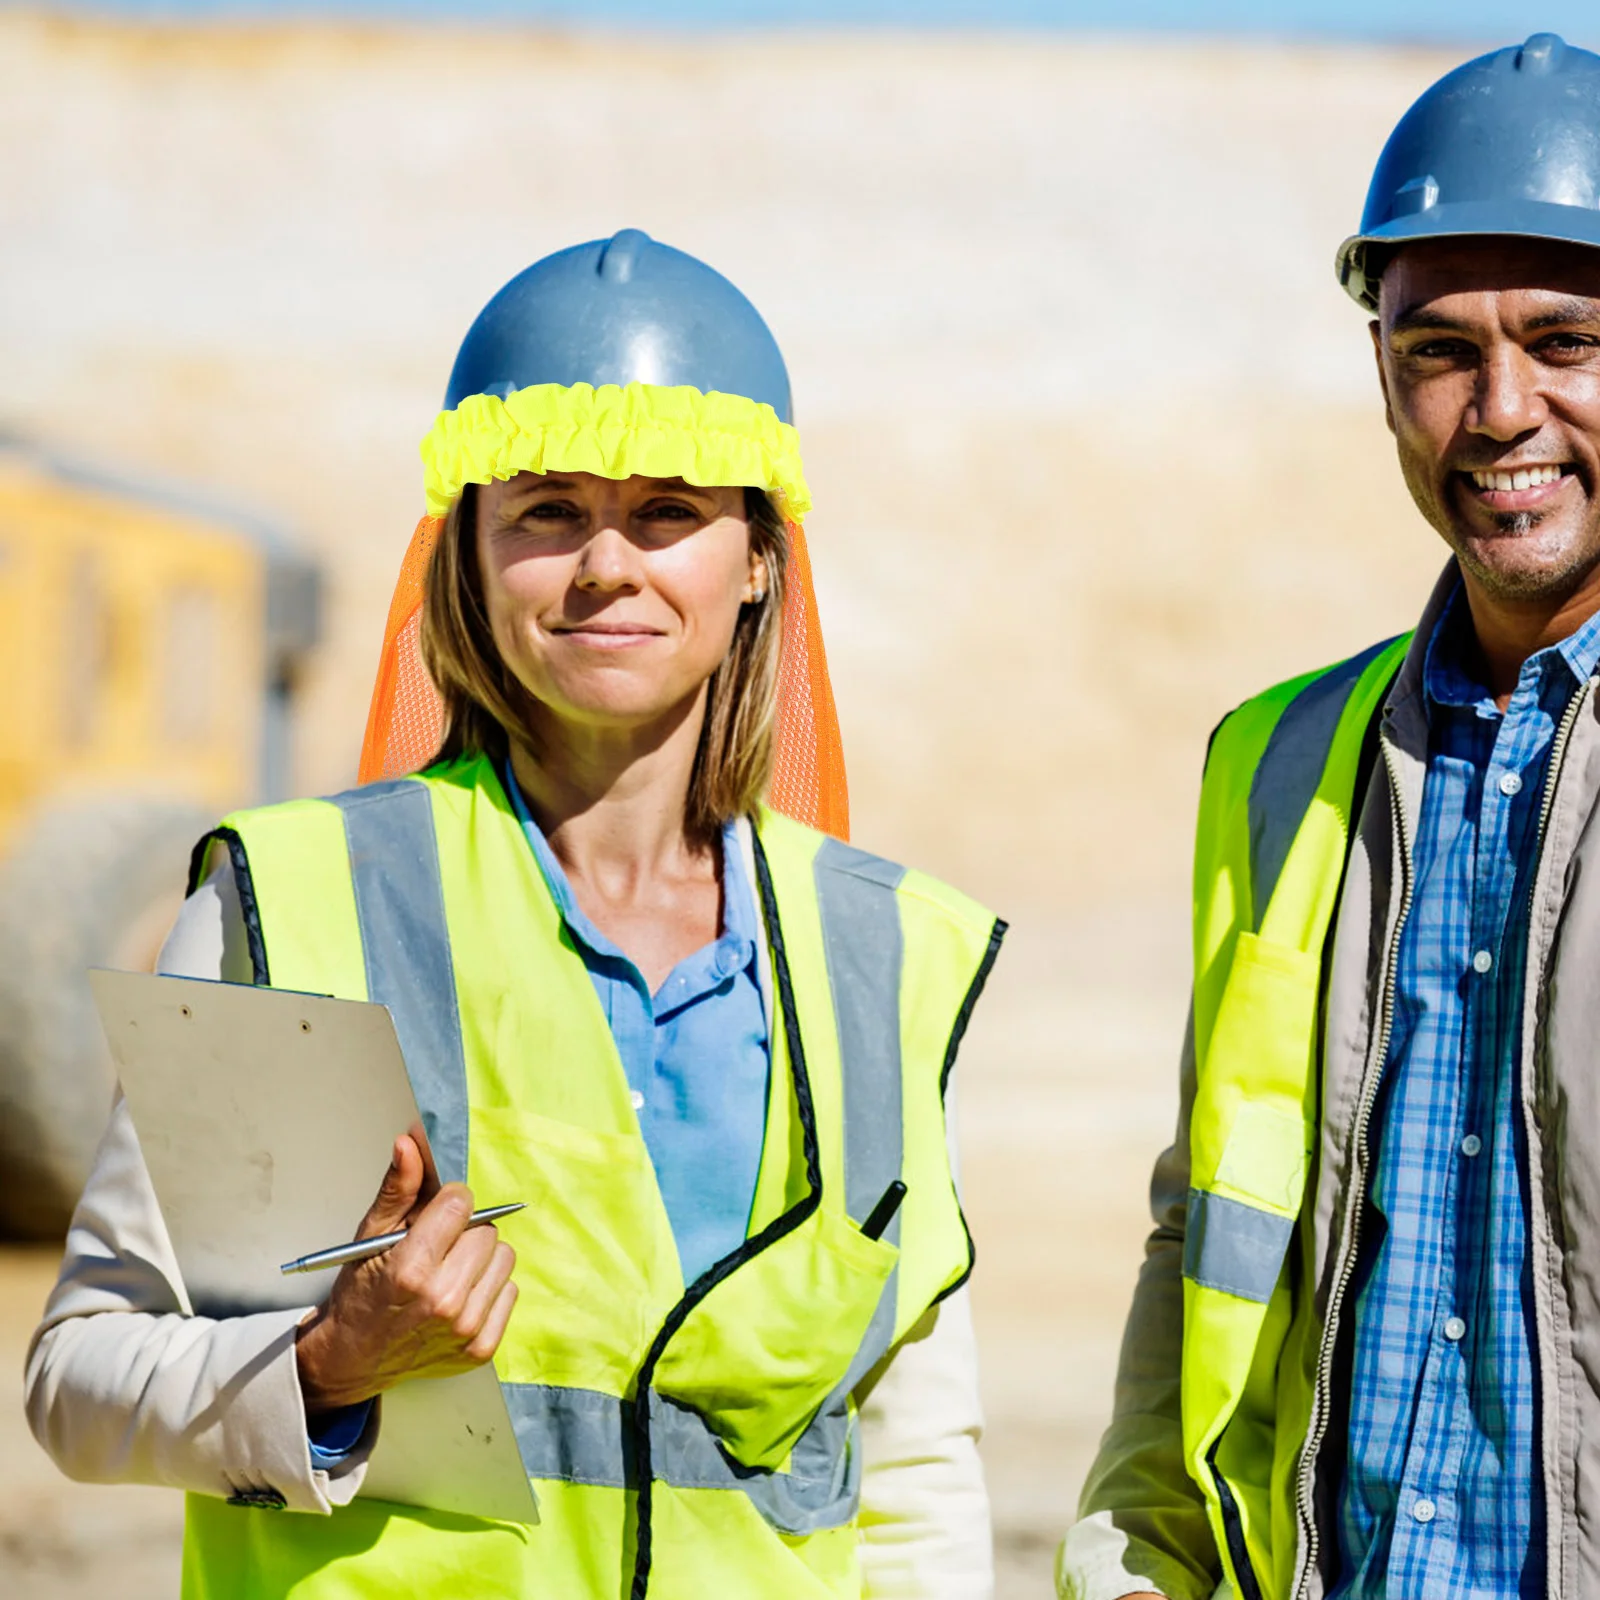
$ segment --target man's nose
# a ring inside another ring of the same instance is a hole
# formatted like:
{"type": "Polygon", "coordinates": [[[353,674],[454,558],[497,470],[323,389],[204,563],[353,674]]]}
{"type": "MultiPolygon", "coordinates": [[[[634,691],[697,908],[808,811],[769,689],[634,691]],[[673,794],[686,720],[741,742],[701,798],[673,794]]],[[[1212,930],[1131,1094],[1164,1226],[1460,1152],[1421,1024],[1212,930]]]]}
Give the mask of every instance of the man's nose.
{"type": "Polygon", "coordinates": [[[1479,372],[1478,383],[1465,420],[1468,431],[1507,443],[1539,428],[1548,417],[1548,409],[1538,383],[1537,366],[1521,348],[1509,344],[1489,352],[1479,372]]]}

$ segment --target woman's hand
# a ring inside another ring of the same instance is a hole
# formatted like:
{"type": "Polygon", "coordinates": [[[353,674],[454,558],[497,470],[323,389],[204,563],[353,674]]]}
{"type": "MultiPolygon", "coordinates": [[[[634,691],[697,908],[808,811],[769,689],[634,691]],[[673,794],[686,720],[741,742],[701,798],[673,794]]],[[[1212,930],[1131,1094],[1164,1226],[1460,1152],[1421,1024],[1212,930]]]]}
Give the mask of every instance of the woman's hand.
{"type": "Polygon", "coordinates": [[[366,1238],[408,1225],[407,1238],[384,1254],[343,1268],[326,1303],[297,1332],[297,1364],[307,1412],[313,1414],[363,1401],[405,1379],[455,1374],[491,1361],[505,1331],[518,1292],[510,1277],[516,1256],[491,1224],[468,1230],[474,1197],[464,1184],[447,1184],[423,1204],[424,1160],[415,1138],[403,1134],[396,1142],[390,1167],[355,1237],[366,1238]]]}

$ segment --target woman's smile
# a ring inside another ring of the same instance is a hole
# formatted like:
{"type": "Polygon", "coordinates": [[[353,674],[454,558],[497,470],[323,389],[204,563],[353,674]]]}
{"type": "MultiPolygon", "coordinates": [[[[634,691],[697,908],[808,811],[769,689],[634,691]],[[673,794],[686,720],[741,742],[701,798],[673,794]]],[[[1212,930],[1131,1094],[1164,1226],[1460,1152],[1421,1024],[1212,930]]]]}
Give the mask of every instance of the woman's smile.
{"type": "Polygon", "coordinates": [[[580,647],[600,651],[620,651],[641,646],[666,636],[664,630],[642,623],[595,618],[573,623],[557,623],[546,631],[557,637],[580,647]]]}

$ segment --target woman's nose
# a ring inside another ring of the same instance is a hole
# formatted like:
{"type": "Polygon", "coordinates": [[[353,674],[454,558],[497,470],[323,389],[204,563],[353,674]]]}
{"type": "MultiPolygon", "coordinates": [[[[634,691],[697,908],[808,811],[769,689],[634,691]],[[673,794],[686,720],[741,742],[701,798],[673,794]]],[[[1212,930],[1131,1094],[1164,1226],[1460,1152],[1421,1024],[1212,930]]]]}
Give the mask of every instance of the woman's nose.
{"type": "Polygon", "coordinates": [[[641,581],[639,551],[619,527],[608,518],[597,527],[581,551],[576,581],[580,588],[600,592],[639,587],[641,581]]]}

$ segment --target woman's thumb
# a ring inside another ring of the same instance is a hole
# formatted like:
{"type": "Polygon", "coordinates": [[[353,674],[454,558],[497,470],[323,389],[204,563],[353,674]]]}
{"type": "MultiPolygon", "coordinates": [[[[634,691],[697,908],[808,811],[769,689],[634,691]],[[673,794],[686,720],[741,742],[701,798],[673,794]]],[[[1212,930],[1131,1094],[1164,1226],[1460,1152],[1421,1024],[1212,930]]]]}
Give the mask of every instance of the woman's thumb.
{"type": "Polygon", "coordinates": [[[407,1134],[396,1138],[390,1163],[374,1200],[363,1221],[357,1237],[364,1238],[396,1229],[407,1219],[415,1207],[423,1181],[423,1160],[415,1143],[407,1134]]]}

